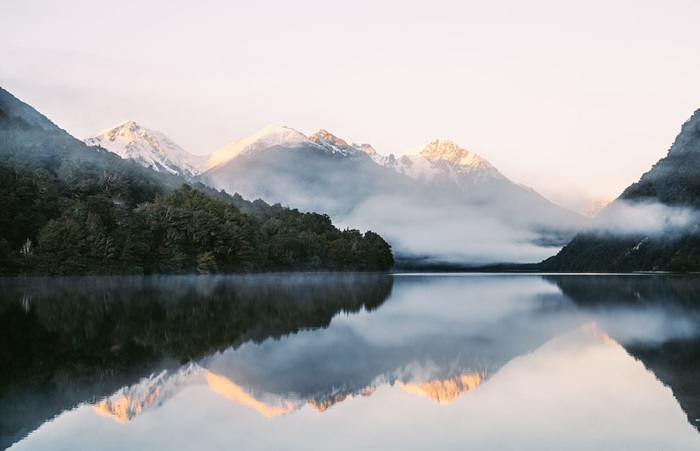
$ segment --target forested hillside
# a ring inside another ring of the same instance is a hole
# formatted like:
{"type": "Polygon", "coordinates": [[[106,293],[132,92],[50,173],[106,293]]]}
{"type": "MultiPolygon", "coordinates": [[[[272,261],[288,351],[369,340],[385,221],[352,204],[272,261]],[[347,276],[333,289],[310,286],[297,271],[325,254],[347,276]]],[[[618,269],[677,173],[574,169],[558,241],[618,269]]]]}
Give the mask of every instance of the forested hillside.
{"type": "Polygon", "coordinates": [[[0,275],[36,273],[45,274],[198,273],[305,270],[342,270],[385,271],[393,265],[391,247],[377,233],[335,229],[327,215],[304,213],[277,205],[271,206],[260,200],[251,202],[200,185],[189,186],[180,177],[156,173],[99,148],[91,148],[54,126],[45,118],[1,89],[0,101],[0,275]]]}
{"type": "Polygon", "coordinates": [[[560,253],[542,263],[540,268],[546,271],[584,272],[666,271],[689,272],[700,271],[700,109],[683,126],[667,155],[659,161],[635,183],[629,186],[618,199],[601,212],[596,219],[602,228],[577,235],[560,253]],[[637,214],[634,222],[624,219],[632,208],[640,212],[664,212],[661,216],[637,214]],[[657,222],[648,230],[643,230],[643,224],[657,222]],[[615,228],[605,224],[616,224],[615,228]]]}

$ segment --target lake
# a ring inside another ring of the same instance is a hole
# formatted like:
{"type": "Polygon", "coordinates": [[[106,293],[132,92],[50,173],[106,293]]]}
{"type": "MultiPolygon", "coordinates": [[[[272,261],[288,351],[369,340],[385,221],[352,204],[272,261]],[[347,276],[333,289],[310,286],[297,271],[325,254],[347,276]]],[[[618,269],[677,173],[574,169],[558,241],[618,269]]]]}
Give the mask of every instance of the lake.
{"type": "Polygon", "coordinates": [[[16,450],[137,449],[201,450],[206,449],[321,449],[666,450],[700,450],[700,277],[670,275],[415,274],[282,274],[276,275],[47,278],[0,279],[0,447],[16,450]]]}

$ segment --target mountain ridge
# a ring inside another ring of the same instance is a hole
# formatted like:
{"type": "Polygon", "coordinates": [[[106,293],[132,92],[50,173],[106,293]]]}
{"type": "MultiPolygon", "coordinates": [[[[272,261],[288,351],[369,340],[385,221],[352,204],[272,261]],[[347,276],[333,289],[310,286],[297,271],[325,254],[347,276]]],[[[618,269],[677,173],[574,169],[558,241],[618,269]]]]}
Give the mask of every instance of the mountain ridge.
{"type": "Polygon", "coordinates": [[[174,142],[163,133],[143,127],[132,120],[127,120],[112,128],[101,130],[96,136],[83,140],[86,144],[93,147],[98,146],[117,154],[122,158],[135,160],[140,164],[156,171],[181,175],[187,178],[191,178],[202,172],[203,168],[209,158],[205,156],[196,156],[188,152],[174,142]]]}

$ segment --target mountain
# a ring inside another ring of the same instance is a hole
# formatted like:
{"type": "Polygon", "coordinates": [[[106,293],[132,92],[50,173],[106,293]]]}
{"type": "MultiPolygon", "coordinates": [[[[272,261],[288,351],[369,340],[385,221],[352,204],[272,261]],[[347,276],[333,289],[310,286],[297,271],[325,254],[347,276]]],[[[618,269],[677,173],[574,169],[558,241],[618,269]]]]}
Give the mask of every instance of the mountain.
{"type": "Polygon", "coordinates": [[[659,161],[635,183],[631,185],[614,201],[598,214],[591,230],[580,233],[555,256],[543,261],[540,268],[547,271],[611,271],[615,272],[638,271],[700,271],[700,164],[700,109],[684,124],[666,156],[659,161]]]}
{"type": "Polygon", "coordinates": [[[475,185],[493,180],[508,182],[507,178],[502,174],[486,160],[474,153],[460,147],[452,141],[445,139],[439,139],[430,143],[417,154],[403,154],[397,158],[392,155],[388,157],[379,155],[370,145],[364,149],[376,162],[418,181],[436,184],[456,184],[461,190],[466,190],[475,185]]]}
{"type": "Polygon", "coordinates": [[[292,128],[269,125],[253,135],[248,137],[236,140],[213,153],[210,157],[207,164],[207,170],[222,165],[238,156],[244,156],[266,148],[285,143],[293,143],[306,141],[306,137],[292,128]]]}
{"type": "Polygon", "coordinates": [[[323,129],[309,137],[286,127],[269,126],[250,137],[236,141],[211,155],[207,171],[196,179],[212,187],[238,193],[245,198],[262,198],[269,202],[298,206],[301,210],[326,212],[339,223],[380,232],[389,239],[396,253],[405,264],[421,266],[438,262],[468,266],[493,263],[538,261],[554,253],[571,238],[585,218],[553,204],[534,191],[510,181],[485,159],[445,139],[435,140],[414,155],[382,156],[369,144],[351,144],[323,129]]]}
{"type": "Polygon", "coordinates": [[[254,135],[234,142],[213,154],[209,161],[210,170],[201,175],[199,181],[216,188],[238,193],[245,198],[262,198],[269,202],[296,206],[305,211],[317,211],[327,213],[337,220],[343,218],[358,204],[370,197],[373,193],[398,189],[411,190],[410,180],[386,168],[379,166],[362,150],[349,146],[346,142],[323,130],[309,137],[287,127],[269,126],[254,135]]]}
{"type": "Polygon", "coordinates": [[[156,171],[180,175],[189,178],[194,177],[205,169],[208,160],[208,156],[196,156],[187,152],[161,132],[154,131],[141,126],[133,121],[126,121],[113,128],[100,131],[96,136],[86,139],[85,143],[90,146],[99,146],[116,154],[125,159],[131,159],[146,167],[156,171]]]}
{"type": "MultiPolygon", "coordinates": [[[[124,159],[102,148],[88,146],[52,124],[40,114],[1,89],[3,103],[0,110],[0,275],[35,274],[71,274],[216,273],[299,270],[387,270],[394,264],[390,246],[376,233],[337,229],[327,215],[301,212],[259,201],[254,203],[198,184],[189,184],[185,178],[172,174],[153,171],[130,159],[124,159]]],[[[131,137],[151,137],[154,149],[168,142],[131,122],[113,132],[114,142],[131,137]]]]}

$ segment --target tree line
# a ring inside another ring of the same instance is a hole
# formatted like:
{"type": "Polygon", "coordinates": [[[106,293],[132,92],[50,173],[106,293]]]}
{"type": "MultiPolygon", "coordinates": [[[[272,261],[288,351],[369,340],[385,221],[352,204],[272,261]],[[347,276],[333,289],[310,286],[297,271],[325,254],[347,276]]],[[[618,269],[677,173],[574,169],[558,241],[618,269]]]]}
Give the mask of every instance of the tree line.
{"type": "Polygon", "coordinates": [[[251,202],[199,184],[187,184],[181,177],[154,172],[99,148],[91,148],[62,131],[48,131],[0,111],[0,274],[88,274],[221,273],[267,271],[386,271],[394,264],[390,246],[376,233],[337,229],[327,215],[303,212],[258,200],[251,202]]]}

